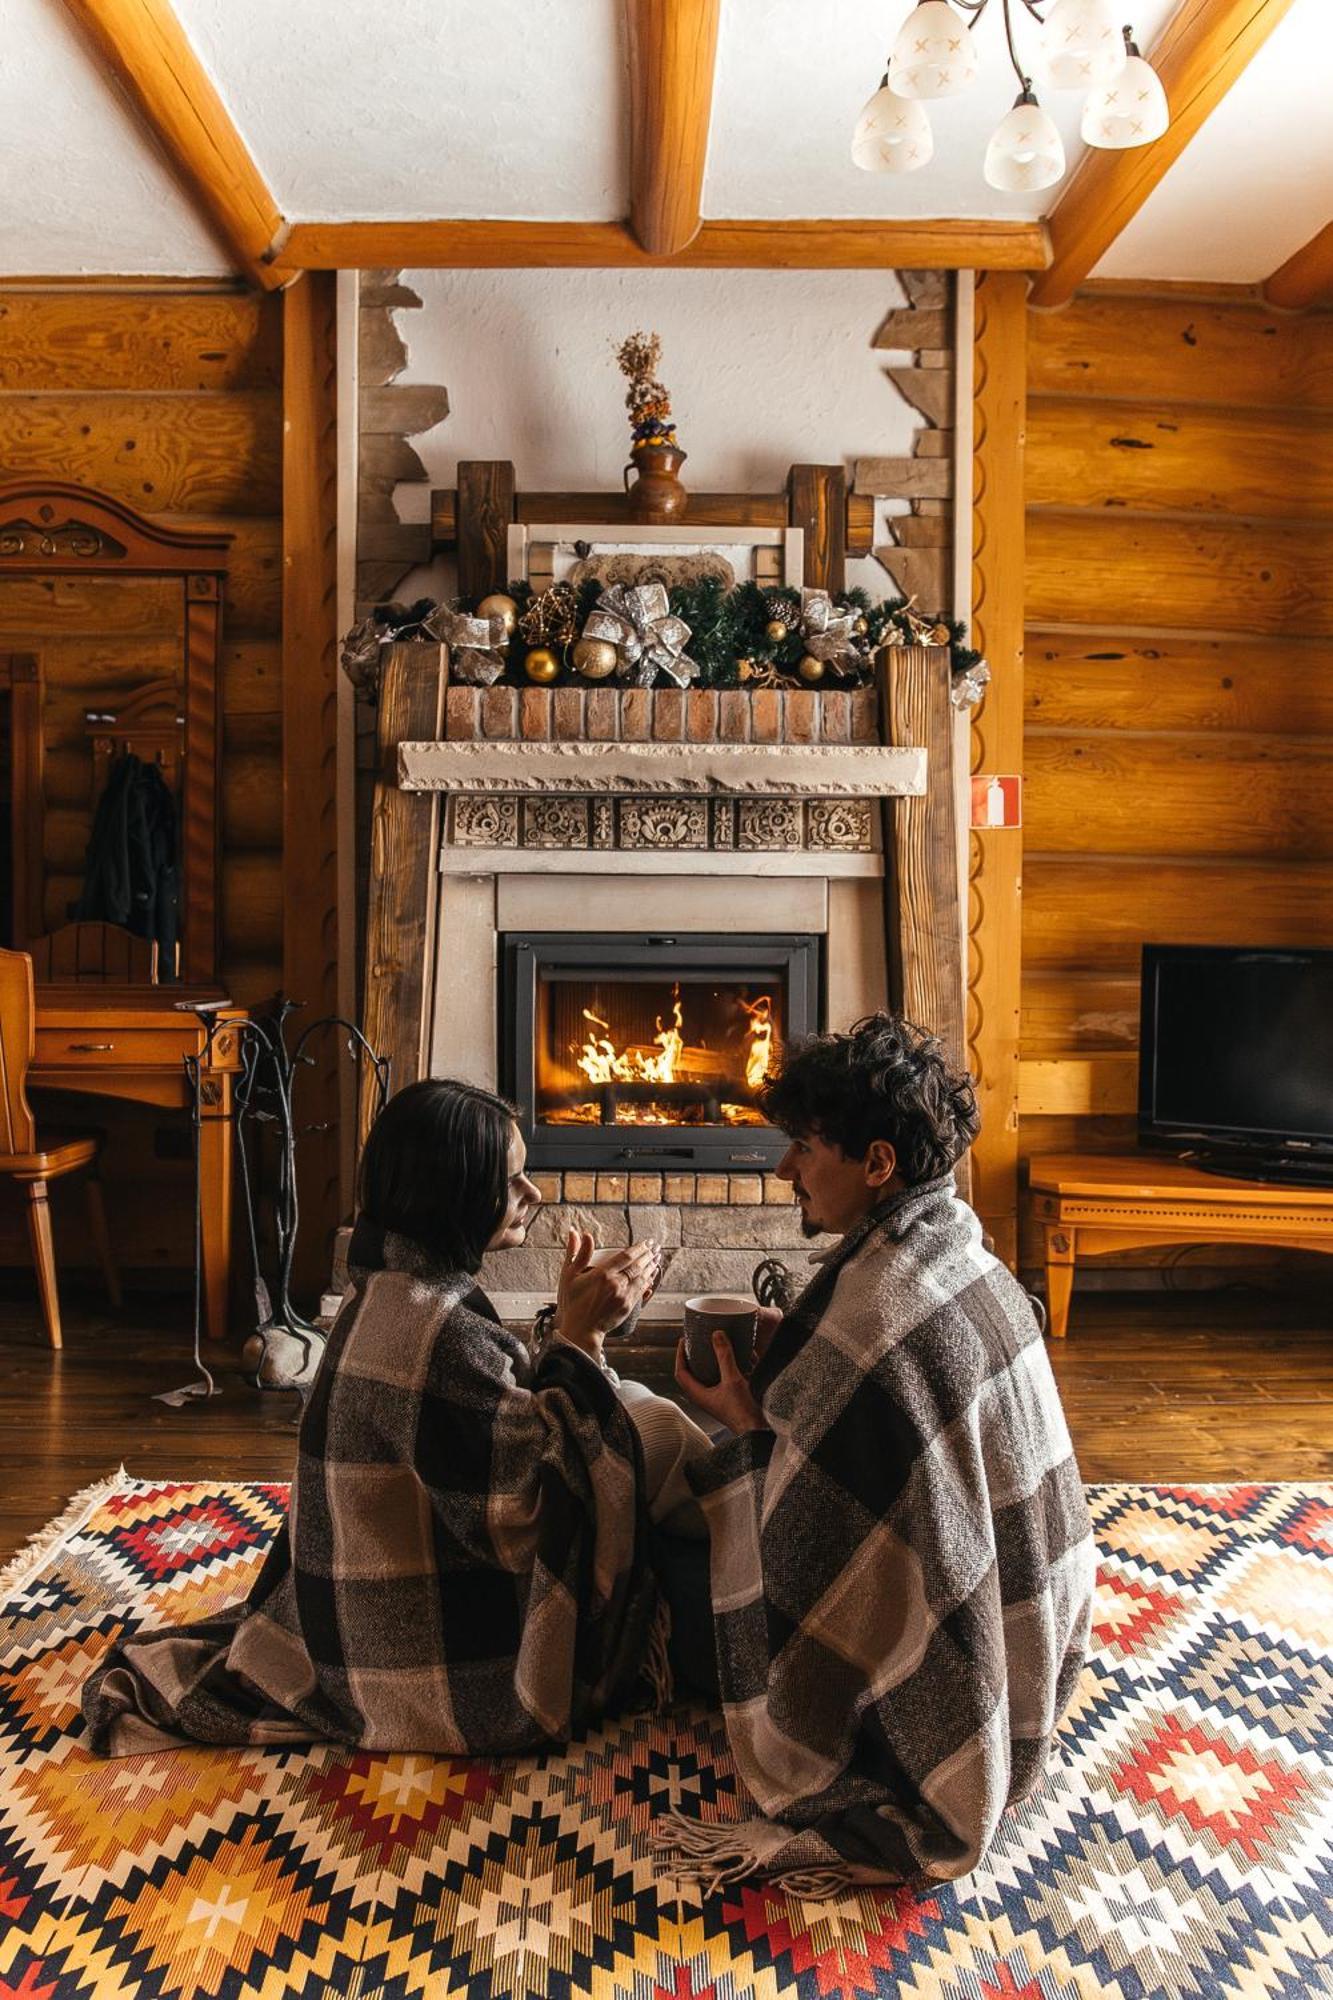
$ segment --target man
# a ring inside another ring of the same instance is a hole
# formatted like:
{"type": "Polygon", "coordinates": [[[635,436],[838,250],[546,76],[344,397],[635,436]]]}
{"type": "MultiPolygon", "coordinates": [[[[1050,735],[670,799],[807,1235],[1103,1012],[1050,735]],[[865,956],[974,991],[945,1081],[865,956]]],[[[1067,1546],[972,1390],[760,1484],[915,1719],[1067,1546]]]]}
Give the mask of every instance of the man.
{"type": "Polygon", "coordinates": [[[741,1776],[763,1817],[708,1828],[672,1814],[656,1838],[664,1862],[708,1884],[763,1871],[810,1895],[853,1882],[946,1880],[968,1873],[983,1855],[1004,1809],[1036,1786],[1083,1664],[1090,1624],[1095,1559],[1088,1510],[1045,1350],[1026,1294],[984,1245],[977,1216],[956,1194],[952,1172],[978,1125],[971,1080],[952,1070],[938,1041],[906,1023],[878,1013],[846,1034],[818,1037],[797,1050],[765,1092],[765,1112],[792,1140],[777,1173],[793,1184],[806,1234],[840,1237],[746,1381],[719,1334],[720,1384],[708,1389],[677,1359],[677,1379],[693,1400],[736,1433],[689,1475],[708,1522],[717,1666],[730,1743],[741,1776]]]}

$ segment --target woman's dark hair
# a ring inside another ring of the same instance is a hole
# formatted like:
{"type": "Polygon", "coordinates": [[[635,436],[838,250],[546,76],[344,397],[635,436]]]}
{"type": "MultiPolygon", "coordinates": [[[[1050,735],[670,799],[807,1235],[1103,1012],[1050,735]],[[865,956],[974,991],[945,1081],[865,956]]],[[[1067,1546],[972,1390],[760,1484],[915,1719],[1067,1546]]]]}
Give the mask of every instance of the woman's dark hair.
{"type": "Polygon", "coordinates": [[[813,1135],[839,1146],[846,1156],[862,1160],[875,1138],[894,1146],[898,1170],[909,1187],[946,1173],[973,1141],[980,1125],[972,1078],[954,1070],[940,1041],[926,1031],[881,1011],[858,1022],[849,1033],[818,1035],[794,1046],[778,1075],[763,1089],[760,1102],[768,1120],[798,1138],[813,1135]]]}
{"type": "Polygon", "coordinates": [[[377,1117],[364,1146],[360,1169],[360,1212],[364,1220],[413,1240],[453,1269],[476,1272],[486,1247],[502,1221],[508,1204],[509,1148],[516,1107],[486,1089],[450,1079],[428,1079],[407,1086],[392,1097],[377,1117]]]}

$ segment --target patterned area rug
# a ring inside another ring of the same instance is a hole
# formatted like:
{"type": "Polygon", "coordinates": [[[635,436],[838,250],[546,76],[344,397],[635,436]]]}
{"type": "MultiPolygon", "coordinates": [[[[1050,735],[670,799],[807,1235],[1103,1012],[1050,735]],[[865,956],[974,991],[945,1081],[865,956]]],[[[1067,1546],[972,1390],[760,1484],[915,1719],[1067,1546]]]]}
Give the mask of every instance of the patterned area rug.
{"type": "Polygon", "coordinates": [[[335,1752],[186,1752],[111,1762],[91,1761],[82,1745],[77,1696],[87,1670],[128,1623],[181,1623],[244,1593],[286,1504],[284,1487],[203,1483],[156,1485],[121,1480],[61,1527],[11,1575],[0,1623],[0,2000],[117,2000],[117,1996],[266,1996],[574,2000],[853,2000],[853,1996],[930,1995],[945,2000],[1266,1996],[1333,1994],[1333,1488],[1280,1485],[1093,1489],[1102,1564],[1096,1642],[1060,1763],[1041,1792],[1006,1820],[984,1866],[968,1881],[926,1896],[896,1890],[810,1905],[755,1884],[701,1900],[653,1877],[645,1833],[656,1811],[685,1802],[713,1818],[740,1810],[720,1718],[697,1710],[620,1722],[559,1754],[505,1763],[335,1752]]]}

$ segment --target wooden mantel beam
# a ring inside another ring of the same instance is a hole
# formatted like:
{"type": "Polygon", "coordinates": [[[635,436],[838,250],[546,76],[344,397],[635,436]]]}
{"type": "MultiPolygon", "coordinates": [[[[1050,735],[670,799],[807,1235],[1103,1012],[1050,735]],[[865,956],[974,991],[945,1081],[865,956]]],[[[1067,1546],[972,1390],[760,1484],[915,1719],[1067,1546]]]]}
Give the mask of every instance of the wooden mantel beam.
{"type": "Polygon", "coordinates": [[[65,4],[116,84],[120,86],[239,265],[268,290],[286,283],[291,273],[277,271],[270,258],[284,230],[284,219],[209,77],[198,60],[168,0],[65,0],[65,4]]]}
{"type": "Polygon", "coordinates": [[[1262,287],[1263,297],[1269,305],[1287,309],[1301,309],[1333,300],[1333,222],[1331,222],[1275,270],[1262,287]]]}
{"type": "Polygon", "coordinates": [[[721,0],[627,0],[630,81],[631,223],[638,242],[647,253],[666,257],[685,249],[701,226],[701,197],[709,134],[721,0]]]}
{"type": "Polygon", "coordinates": [[[1031,286],[1030,304],[1045,307],[1064,306],[1137,212],[1291,7],[1293,0],[1184,0],[1148,55],[1166,91],[1172,121],[1165,135],[1147,146],[1121,151],[1089,149],[1048,219],[1052,252],[1050,266],[1031,286]]]}
{"type": "Polygon", "coordinates": [[[1041,271],[1050,259],[1045,230],[1040,223],[963,219],[882,221],[875,219],[707,220],[684,250],[672,256],[650,256],[625,222],[459,220],[293,223],[272,268],[286,275],[301,269],[378,268],[588,268],[665,267],[849,269],[995,269],[1041,271]]]}

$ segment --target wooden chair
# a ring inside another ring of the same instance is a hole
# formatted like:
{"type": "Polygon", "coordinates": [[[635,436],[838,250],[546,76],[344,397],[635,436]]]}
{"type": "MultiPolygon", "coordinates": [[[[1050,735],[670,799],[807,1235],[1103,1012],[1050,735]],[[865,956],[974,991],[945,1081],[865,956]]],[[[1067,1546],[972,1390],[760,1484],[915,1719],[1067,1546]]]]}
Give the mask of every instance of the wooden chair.
{"type": "Polygon", "coordinates": [[[78,921],[27,942],[35,980],[42,984],[62,983],[127,984],[158,984],[158,943],[154,940],[141,938],[119,926],[100,921],[78,921]]]}
{"type": "Polygon", "coordinates": [[[26,1190],[28,1225],[45,1327],[51,1347],[58,1350],[62,1344],[55,1261],[48,1202],[48,1182],[76,1170],[88,1170],[87,1197],[91,1235],[113,1307],[122,1303],[118,1275],[113,1260],[97,1164],[100,1139],[65,1137],[44,1145],[40,1142],[24,1085],[35,1051],[33,963],[28,954],[0,949],[0,1171],[26,1190]]]}

